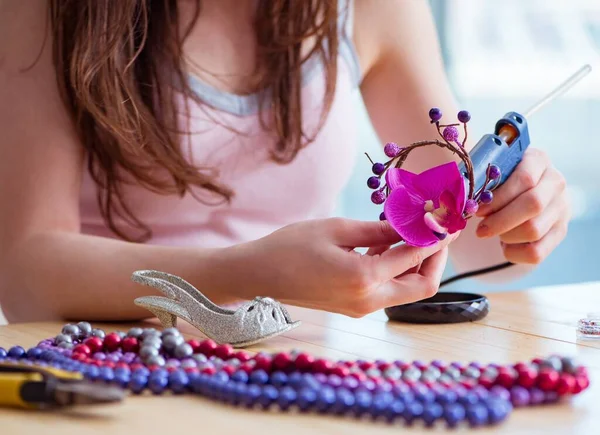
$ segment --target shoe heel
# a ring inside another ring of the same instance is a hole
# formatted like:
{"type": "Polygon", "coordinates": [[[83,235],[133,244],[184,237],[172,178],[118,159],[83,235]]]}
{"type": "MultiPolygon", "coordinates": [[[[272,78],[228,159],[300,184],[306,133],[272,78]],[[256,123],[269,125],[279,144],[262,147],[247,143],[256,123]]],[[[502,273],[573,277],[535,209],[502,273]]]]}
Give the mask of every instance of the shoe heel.
{"type": "Polygon", "coordinates": [[[177,317],[173,314],[158,308],[150,307],[146,307],[151,313],[155,315],[160,322],[164,328],[177,327],[177,317]]]}
{"type": "Polygon", "coordinates": [[[154,296],[148,296],[146,297],[140,297],[134,300],[135,304],[149,311],[157,317],[163,327],[167,328],[170,327],[176,327],[178,318],[188,321],[190,320],[189,313],[175,302],[167,298],[154,296]]]}

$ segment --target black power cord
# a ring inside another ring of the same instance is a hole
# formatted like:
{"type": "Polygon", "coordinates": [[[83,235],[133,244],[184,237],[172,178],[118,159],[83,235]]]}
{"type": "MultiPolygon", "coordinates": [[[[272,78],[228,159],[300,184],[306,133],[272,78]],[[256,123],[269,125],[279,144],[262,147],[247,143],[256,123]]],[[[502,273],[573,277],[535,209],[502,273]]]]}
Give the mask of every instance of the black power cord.
{"type": "Polygon", "coordinates": [[[500,264],[480,269],[475,270],[460,274],[454,276],[449,278],[442,281],[439,286],[440,288],[447,285],[462,279],[464,279],[479,275],[495,272],[509,267],[515,265],[509,262],[505,262],[500,264]]]}

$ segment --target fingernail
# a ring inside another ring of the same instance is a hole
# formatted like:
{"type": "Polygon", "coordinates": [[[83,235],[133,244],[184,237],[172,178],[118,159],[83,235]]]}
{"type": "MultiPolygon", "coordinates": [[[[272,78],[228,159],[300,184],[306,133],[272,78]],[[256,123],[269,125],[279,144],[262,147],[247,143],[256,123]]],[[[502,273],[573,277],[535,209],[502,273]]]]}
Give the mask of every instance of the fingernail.
{"type": "Polygon", "coordinates": [[[486,217],[488,213],[488,212],[487,208],[483,207],[483,208],[478,209],[478,211],[474,214],[478,217],[486,217]]]}
{"type": "Polygon", "coordinates": [[[489,236],[490,234],[489,228],[488,226],[484,224],[480,224],[477,228],[476,233],[478,237],[484,238],[489,236]]]}

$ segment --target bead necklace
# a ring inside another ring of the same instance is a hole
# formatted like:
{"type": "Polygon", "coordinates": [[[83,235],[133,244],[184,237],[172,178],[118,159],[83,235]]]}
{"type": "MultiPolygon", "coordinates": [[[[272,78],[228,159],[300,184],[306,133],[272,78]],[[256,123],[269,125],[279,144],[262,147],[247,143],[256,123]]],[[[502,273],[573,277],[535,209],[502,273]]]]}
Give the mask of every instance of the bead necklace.
{"type": "Polygon", "coordinates": [[[419,361],[332,361],[296,351],[273,354],[236,351],[229,345],[218,345],[212,340],[186,340],[175,327],[161,331],[151,328],[131,328],[128,332],[116,331],[108,334],[84,321],[76,325],[65,325],[57,336],[43,341],[28,351],[17,345],[6,351],[0,347],[0,360],[53,367],[79,372],[90,381],[116,384],[138,395],[146,391],[157,395],[166,392],[174,394],[194,393],[228,404],[250,408],[292,410],[382,419],[391,422],[402,421],[407,424],[419,421],[430,426],[442,421],[452,428],[464,421],[473,426],[498,423],[506,418],[513,408],[556,402],[562,397],[577,394],[589,387],[589,377],[585,367],[577,365],[572,359],[555,356],[512,365],[446,363],[434,360],[429,364],[419,361]]]}

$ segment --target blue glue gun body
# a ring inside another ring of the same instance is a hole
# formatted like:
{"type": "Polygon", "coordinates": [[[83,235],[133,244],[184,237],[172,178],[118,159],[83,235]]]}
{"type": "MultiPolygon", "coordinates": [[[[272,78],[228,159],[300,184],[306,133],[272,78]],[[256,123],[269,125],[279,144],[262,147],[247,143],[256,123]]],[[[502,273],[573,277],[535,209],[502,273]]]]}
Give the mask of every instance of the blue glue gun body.
{"type": "MultiPolygon", "coordinates": [[[[528,127],[526,119],[518,113],[514,112],[509,112],[504,117],[497,121],[494,134],[490,134],[484,135],[471,151],[470,156],[473,164],[475,191],[476,192],[483,186],[486,180],[488,165],[492,164],[498,166],[501,172],[500,180],[496,183],[499,185],[504,183],[512,173],[522,159],[523,155],[530,143],[528,127]]],[[[460,164],[459,168],[462,174],[467,175],[464,163],[460,164]]]]}

